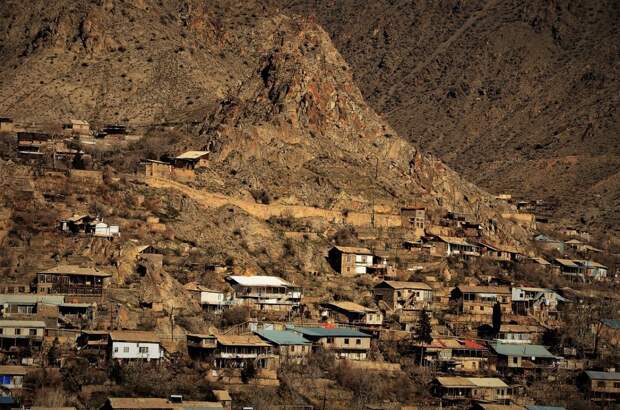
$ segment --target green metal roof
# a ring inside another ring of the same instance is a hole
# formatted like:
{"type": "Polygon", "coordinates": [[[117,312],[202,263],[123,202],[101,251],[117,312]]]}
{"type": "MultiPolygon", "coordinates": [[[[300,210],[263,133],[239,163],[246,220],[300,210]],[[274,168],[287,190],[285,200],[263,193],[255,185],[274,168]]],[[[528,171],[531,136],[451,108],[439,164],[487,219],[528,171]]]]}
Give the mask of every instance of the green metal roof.
{"type": "Polygon", "coordinates": [[[291,330],[261,330],[254,332],[259,336],[267,341],[277,345],[309,345],[312,343],[303,337],[300,333],[295,332],[291,330]]]}
{"type": "Polygon", "coordinates": [[[497,343],[491,346],[495,352],[499,355],[507,356],[526,357],[549,358],[554,358],[555,356],[551,353],[542,345],[522,344],[497,343]]]}
{"type": "Polygon", "coordinates": [[[312,327],[292,327],[291,330],[298,332],[305,336],[314,337],[349,337],[370,338],[371,335],[362,332],[356,329],[350,328],[334,328],[312,327]]]}
{"type": "Polygon", "coordinates": [[[620,380],[620,372],[612,372],[594,371],[590,371],[592,370],[584,372],[588,375],[589,379],[602,380],[620,380]]]}

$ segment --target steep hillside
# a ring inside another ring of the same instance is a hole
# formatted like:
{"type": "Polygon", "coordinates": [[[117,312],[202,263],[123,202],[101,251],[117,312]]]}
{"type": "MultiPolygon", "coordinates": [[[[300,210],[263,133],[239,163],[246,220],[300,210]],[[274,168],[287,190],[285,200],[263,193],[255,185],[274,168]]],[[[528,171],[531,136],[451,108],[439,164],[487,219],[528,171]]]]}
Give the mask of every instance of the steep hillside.
{"type": "Polygon", "coordinates": [[[288,0],[278,2],[285,12],[312,15],[328,30],[337,47],[351,66],[357,83],[370,104],[400,133],[425,151],[430,151],[470,179],[497,193],[507,191],[513,194],[560,203],[557,216],[595,225],[602,230],[618,230],[620,225],[616,210],[620,205],[620,187],[618,171],[620,164],[619,80],[620,8],[617,1],[573,0],[565,3],[539,0],[524,3],[519,1],[425,2],[407,0],[366,2],[362,1],[335,2],[330,0],[288,0]]]}

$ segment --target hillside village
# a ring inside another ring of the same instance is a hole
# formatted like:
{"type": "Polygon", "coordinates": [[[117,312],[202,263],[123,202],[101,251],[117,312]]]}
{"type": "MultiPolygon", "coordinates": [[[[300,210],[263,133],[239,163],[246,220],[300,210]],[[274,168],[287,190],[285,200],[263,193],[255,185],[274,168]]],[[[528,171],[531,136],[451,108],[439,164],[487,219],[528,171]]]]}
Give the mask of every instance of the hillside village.
{"type": "MultiPolygon", "coordinates": [[[[2,218],[1,348],[2,408],[180,409],[185,408],[413,409],[434,408],[517,409],[610,408],[620,397],[617,347],[620,342],[617,296],[620,269],[618,253],[604,238],[574,227],[555,225],[551,215],[538,212],[536,199],[514,199],[508,193],[497,197],[501,221],[481,217],[421,201],[390,207],[373,203],[369,208],[303,206],[274,203],[264,190],[248,200],[210,191],[205,182],[217,165],[208,149],[181,151],[154,158],[143,157],[143,141],[152,137],[118,124],[95,126],[77,119],[55,127],[18,123],[2,117],[2,185],[5,197],[2,218]],[[507,241],[501,224],[527,236],[507,241]],[[114,167],[119,152],[135,162],[114,167]]],[[[164,132],[177,132],[172,124],[164,132]]]]}

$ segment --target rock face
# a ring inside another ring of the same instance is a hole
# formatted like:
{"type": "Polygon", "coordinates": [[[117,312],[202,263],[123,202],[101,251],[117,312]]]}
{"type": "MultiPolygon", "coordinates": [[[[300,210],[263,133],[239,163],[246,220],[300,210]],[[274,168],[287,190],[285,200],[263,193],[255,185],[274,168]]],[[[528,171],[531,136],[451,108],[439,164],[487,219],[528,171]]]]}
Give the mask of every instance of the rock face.
{"type": "Polygon", "coordinates": [[[426,151],[430,151],[467,178],[496,193],[505,191],[558,204],[557,217],[568,217],[607,231],[620,229],[617,211],[620,195],[620,161],[618,97],[620,93],[618,54],[620,45],[618,25],[620,7],[617,1],[576,0],[567,2],[531,1],[477,1],[427,2],[404,0],[376,1],[288,0],[279,2],[286,13],[312,15],[330,34],[336,46],[351,66],[357,83],[371,106],[385,118],[400,134],[426,151]]]}

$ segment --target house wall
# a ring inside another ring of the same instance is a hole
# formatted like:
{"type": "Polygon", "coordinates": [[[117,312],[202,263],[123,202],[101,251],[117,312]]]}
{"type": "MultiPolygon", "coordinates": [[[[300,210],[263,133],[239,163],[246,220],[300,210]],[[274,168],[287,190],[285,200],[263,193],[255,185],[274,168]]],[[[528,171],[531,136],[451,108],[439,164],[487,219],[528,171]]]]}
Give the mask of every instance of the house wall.
{"type": "Polygon", "coordinates": [[[206,292],[202,291],[204,292],[200,292],[200,304],[218,305],[224,302],[224,295],[223,293],[215,292],[206,292]]]}
{"type": "Polygon", "coordinates": [[[611,393],[620,394],[620,381],[606,380],[591,380],[591,392],[598,392],[611,393]]]}
{"type": "Polygon", "coordinates": [[[24,336],[42,338],[44,335],[44,329],[42,328],[30,327],[26,326],[24,327],[6,327],[0,328],[1,332],[0,336],[5,337],[15,336],[19,336],[26,337],[24,336]]]}
{"type": "Polygon", "coordinates": [[[133,342],[126,342],[116,341],[112,343],[112,359],[134,359],[157,360],[163,358],[163,351],[159,343],[133,342]],[[139,347],[145,347],[149,350],[144,353],[139,352],[139,347]]]}
{"type": "Polygon", "coordinates": [[[21,389],[23,386],[23,377],[24,376],[20,375],[0,374],[0,386],[4,388],[12,390],[13,389],[21,389]]]}

